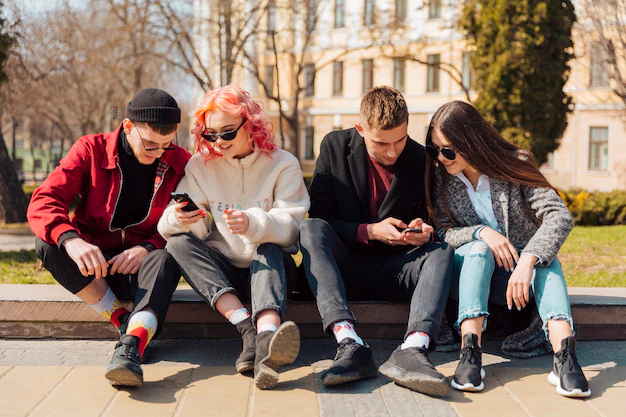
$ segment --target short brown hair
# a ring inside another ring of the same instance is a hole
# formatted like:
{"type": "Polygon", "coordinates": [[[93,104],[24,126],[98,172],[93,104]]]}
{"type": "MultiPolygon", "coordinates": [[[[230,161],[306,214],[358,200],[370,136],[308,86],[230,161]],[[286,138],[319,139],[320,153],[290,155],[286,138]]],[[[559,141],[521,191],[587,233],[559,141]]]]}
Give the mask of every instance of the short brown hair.
{"type": "Polygon", "coordinates": [[[389,130],[399,126],[408,120],[408,109],[405,100],[400,91],[394,88],[387,86],[377,86],[366,92],[361,101],[360,109],[360,113],[365,119],[369,128],[373,128],[381,130],[389,130]]]}

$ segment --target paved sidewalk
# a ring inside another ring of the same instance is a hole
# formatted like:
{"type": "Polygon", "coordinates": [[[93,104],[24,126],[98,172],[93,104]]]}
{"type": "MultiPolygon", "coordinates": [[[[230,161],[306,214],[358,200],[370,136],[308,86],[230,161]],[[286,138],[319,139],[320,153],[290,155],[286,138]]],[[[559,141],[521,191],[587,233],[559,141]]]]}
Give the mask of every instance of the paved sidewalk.
{"type": "MultiPolygon", "coordinates": [[[[316,416],[331,417],[362,416],[463,417],[474,416],[624,416],[626,408],[626,342],[579,342],[578,356],[590,381],[593,394],[587,401],[562,398],[546,380],[551,364],[551,355],[524,361],[502,357],[497,343],[486,343],[485,350],[486,389],[480,394],[465,394],[451,390],[444,399],[433,398],[398,387],[383,376],[332,389],[320,386],[318,373],[330,364],[335,345],[333,341],[325,339],[305,339],[297,362],[281,372],[281,381],[274,391],[255,390],[252,378],[236,374],[233,364],[240,348],[240,341],[233,339],[203,340],[155,340],[148,349],[144,368],[146,384],[138,389],[113,389],[103,377],[104,368],[114,348],[114,341],[0,340],[0,416],[134,416],[242,416],[316,416]]],[[[457,353],[432,353],[431,358],[441,372],[451,377],[456,365],[457,353]]],[[[371,340],[377,365],[383,364],[396,345],[392,340],[371,340]]]]}

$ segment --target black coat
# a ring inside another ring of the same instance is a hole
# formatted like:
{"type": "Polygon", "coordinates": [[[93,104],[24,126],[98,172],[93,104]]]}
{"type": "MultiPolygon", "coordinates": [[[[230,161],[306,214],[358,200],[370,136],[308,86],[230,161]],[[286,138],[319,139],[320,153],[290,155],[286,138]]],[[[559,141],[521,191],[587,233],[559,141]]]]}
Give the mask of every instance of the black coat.
{"type": "Polygon", "coordinates": [[[395,175],[388,192],[378,212],[377,218],[372,219],[370,213],[370,192],[368,180],[367,151],[364,141],[356,128],[331,132],[326,135],[322,142],[310,190],[311,202],[310,217],[323,219],[329,223],[348,247],[364,252],[400,252],[406,250],[406,246],[391,246],[378,241],[368,247],[357,245],[354,239],[356,230],[360,224],[377,222],[390,217],[398,218],[407,224],[415,218],[421,218],[426,221],[426,205],[424,193],[424,172],[426,157],[425,148],[409,138],[403,151],[396,163],[395,175]]]}

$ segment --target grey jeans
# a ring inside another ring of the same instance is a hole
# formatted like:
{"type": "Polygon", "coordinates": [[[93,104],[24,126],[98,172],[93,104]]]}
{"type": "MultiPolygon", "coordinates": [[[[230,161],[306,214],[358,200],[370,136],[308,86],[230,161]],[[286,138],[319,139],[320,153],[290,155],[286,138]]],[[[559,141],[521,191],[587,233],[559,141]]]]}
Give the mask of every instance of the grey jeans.
{"type": "Polygon", "coordinates": [[[296,267],[292,257],[276,244],[266,243],[259,246],[254,254],[250,268],[240,268],[233,266],[225,256],[215,249],[210,247],[191,233],[171,235],[166,245],[166,249],[179,264],[183,275],[192,288],[214,308],[218,298],[228,292],[236,294],[243,301],[251,301],[253,323],[256,323],[259,314],[263,311],[269,309],[275,310],[284,320],[285,301],[290,290],[294,288],[296,276],[296,267]]]}
{"type": "Polygon", "coordinates": [[[330,332],[330,326],[335,322],[341,320],[355,320],[353,313],[349,309],[347,300],[411,301],[406,336],[413,332],[425,332],[430,336],[432,349],[436,340],[449,291],[454,257],[454,249],[446,243],[433,242],[418,248],[413,246],[402,252],[393,254],[377,254],[361,253],[346,246],[328,222],[320,219],[307,219],[300,226],[301,235],[300,239],[306,276],[317,302],[325,331],[330,332]]]}

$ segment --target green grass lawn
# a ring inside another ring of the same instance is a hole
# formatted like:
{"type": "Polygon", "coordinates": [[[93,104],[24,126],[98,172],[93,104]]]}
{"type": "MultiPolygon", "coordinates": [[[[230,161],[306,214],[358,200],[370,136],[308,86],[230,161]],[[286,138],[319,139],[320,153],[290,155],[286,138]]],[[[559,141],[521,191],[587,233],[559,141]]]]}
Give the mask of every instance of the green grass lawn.
{"type": "MultiPolygon", "coordinates": [[[[580,227],[574,229],[558,255],[563,265],[568,286],[589,287],[626,287],[626,226],[580,227]]],[[[37,258],[34,251],[0,252],[0,283],[41,284],[55,284],[54,278],[46,271],[37,269],[37,258]]],[[[299,263],[300,254],[295,255],[299,263]]]]}

